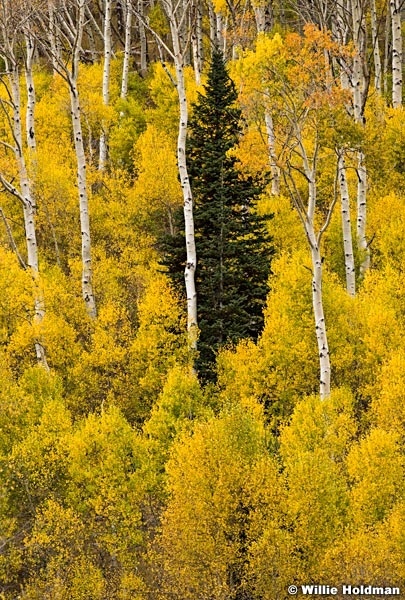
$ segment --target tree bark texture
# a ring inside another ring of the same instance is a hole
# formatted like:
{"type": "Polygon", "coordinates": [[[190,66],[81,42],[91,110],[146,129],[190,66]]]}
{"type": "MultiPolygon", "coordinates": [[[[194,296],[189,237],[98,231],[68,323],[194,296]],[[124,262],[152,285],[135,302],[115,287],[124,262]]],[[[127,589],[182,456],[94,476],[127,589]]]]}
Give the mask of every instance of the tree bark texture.
{"type": "MultiPolygon", "coordinates": [[[[112,46],[111,45],[111,0],[105,0],[104,9],[105,12],[104,17],[104,58],[103,73],[102,94],[104,107],[109,105],[109,91],[110,75],[111,53],[112,46]]],[[[108,143],[107,138],[108,136],[105,123],[102,123],[102,132],[100,138],[99,163],[99,170],[101,171],[105,170],[107,162],[107,145],[108,143]]]]}
{"type": "Polygon", "coordinates": [[[402,104],[402,42],[401,19],[401,4],[400,0],[390,0],[390,6],[392,30],[392,103],[394,108],[400,107],[402,104]]]}
{"type": "Polygon", "coordinates": [[[350,211],[350,200],[347,179],[345,159],[342,151],[340,150],[338,162],[338,175],[340,191],[342,226],[344,250],[345,265],[346,285],[346,289],[349,295],[354,297],[356,292],[355,266],[354,259],[350,211]]]}
{"type": "Polygon", "coordinates": [[[184,65],[178,21],[186,18],[183,13],[179,19],[174,10],[171,0],[164,0],[163,5],[169,20],[171,31],[176,78],[176,84],[179,101],[179,126],[177,146],[177,156],[180,182],[182,187],[185,224],[186,251],[185,283],[187,298],[187,324],[190,348],[195,350],[197,346],[198,323],[197,318],[197,295],[195,281],[195,274],[197,263],[197,259],[194,230],[193,203],[192,193],[187,169],[186,150],[186,143],[188,119],[188,112],[184,73],[184,65]]]}
{"type": "Polygon", "coordinates": [[[129,69],[130,59],[131,45],[132,15],[132,11],[131,0],[126,0],[125,23],[125,40],[124,55],[122,75],[121,86],[121,91],[120,96],[122,99],[126,99],[128,91],[128,83],[129,69]]]}

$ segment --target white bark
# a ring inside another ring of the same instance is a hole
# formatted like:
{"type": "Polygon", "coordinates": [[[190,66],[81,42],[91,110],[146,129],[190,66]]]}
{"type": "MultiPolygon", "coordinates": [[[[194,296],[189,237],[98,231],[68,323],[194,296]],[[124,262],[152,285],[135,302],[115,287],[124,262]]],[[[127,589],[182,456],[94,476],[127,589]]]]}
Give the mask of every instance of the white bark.
{"type": "Polygon", "coordinates": [[[367,194],[367,173],[364,154],[360,151],[358,154],[357,177],[358,175],[357,202],[357,239],[358,247],[361,259],[360,266],[360,275],[363,277],[370,265],[370,254],[366,237],[366,228],[367,206],[366,196],[367,194]]]}
{"type": "Polygon", "coordinates": [[[225,27],[224,20],[221,14],[219,13],[215,13],[216,23],[216,38],[218,46],[218,47],[223,53],[225,56],[226,46],[226,39],[224,35],[225,27]]]}
{"type": "Polygon", "coordinates": [[[26,50],[26,66],[25,71],[27,94],[26,126],[27,146],[31,152],[35,152],[36,148],[35,125],[35,120],[34,115],[36,99],[35,96],[35,89],[32,68],[35,49],[34,42],[31,36],[27,33],[25,34],[26,50]]]}
{"type": "Polygon", "coordinates": [[[346,289],[349,295],[354,297],[356,292],[355,268],[351,225],[350,208],[350,200],[347,180],[345,160],[343,152],[339,151],[338,175],[340,191],[342,224],[344,251],[346,282],[346,289]]]}
{"type": "Polygon", "coordinates": [[[210,33],[210,40],[211,44],[215,47],[218,47],[216,17],[213,6],[211,1],[208,1],[208,13],[209,17],[210,33]]]}
{"type": "Polygon", "coordinates": [[[374,82],[375,88],[378,93],[381,93],[381,80],[382,70],[380,53],[378,33],[378,26],[376,4],[376,0],[371,0],[371,18],[372,40],[373,47],[374,69],[374,82]]]}
{"type": "MultiPolygon", "coordinates": [[[[332,23],[332,31],[334,39],[343,46],[347,44],[349,30],[346,17],[347,9],[343,1],[338,2],[336,6],[336,11],[332,23]]],[[[343,59],[339,66],[334,58],[335,69],[340,72],[340,78],[343,89],[350,90],[350,81],[349,76],[350,68],[343,59]]],[[[350,108],[348,112],[352,112],[350,108]]]]}
{"type": "Polygon", "coordinates": [[[145,28],[144,23],[144,0],[138,0],[138,13],[141,17],[138,21],[139,34],[140,40],[140,71],[143,76],[147,73],[147,40],[145,28]]]}
{"type": "Polygon", "coordinates": [[[392,77],[393,81],[392,86],[392,102],[394,109],[402,105],[402,42],[400,0],[390,0],[390,6],[392,29],[392,77]]]}
{"type": "Polygon", "coordinates": [[[319,355],[320,371],[320,398],[325,399],[330,396],[331,384],[331,369],[326,326],[323,306],[322,285],[322,260],[319,245],[313,230],[311,226],[308,232],[308,239],[310,240],[311,248],[312,269],[313,273],[312,280],[312,301],[314,314],[316,335],[319,355]]]}
{"type": "MultiPolygon", "coordinates": [[[[23,148],[23,143],[19,78],[19,72],[15,62],[9,74],[9,78],[13,108],[13,134],[15,145],[14,152],[19,174],[20,192],[1,176],[1,180],[5,188],[22,201],[27,252],[27,265],[32,276],[34,295],[34,323],[41,324],[45,315],[45,307],[39,279],[39,264],[35,222],[36,204],[28,174],[23,148]]],[[[35,346],[37,360],[45,369],[49,370],[44,347],[40,339],[36,339],[35,346]]]]}
{"type": "MultiPolygon", "coordinates": [[[[97,313],[92,278],[91,238],[90,233],[88,193],[86,170],[86,161],[82,133],[80,101],[77,85],[78,73],[87,4],[87,0],[75,0],[76,14],[76,22],[73,23],[72,19],[68,12],[61,11],[55,14],[59,19],[56,30],[62,38],[71,40],[71,65],[66,64],[61,56],[54,56],[58,72],[64,78],[68,85],[70,95],[72,124],[77,165],[77,177],[81,231],[82,277],[82,294],[88,314],[91,318],[95,318],[97,313]]],[[[44,45],[45,49],[50,56],[52,51],[49,45],[44,45]]]]}
{"type": "Polygon", "coordinates": [[[76,81],[72,80],[70,86],[70,93],[73,131],[75,143],[75,147],[77,162],[77,176],[79,195],[80,218],[82,245],[82,293],[89,316],[95,319],[96,315],[96,306],[92,283],[92,269],[91,248],[90,225],[88,202],[87,182],[86,171],[86,161],[83,142],[81,122],[81,116],[79,96],[76,81]]]}
{"type": "MultiPolygon", "coordinates": [[[[104,106],[109,106],[110,63],[111,65],[111,0],[105,0],[104,7],[105,11],[104,20],[104,57],[103,74],[102,93],[104,106]]],[[[100,138],[99,165],[99,170],[101,171],[105,170],[107,162],[107,137],[108,137],[104,121],[102,124],[102,132],[100,138]]]]}
{"type": "Polygon", "coordinates": [[[275,149],[275,139],[274,126],[272,116],[270,110],[265,106],[265,121],[267,137],[267,143],[269,154],[269,158],[271,173],[271,194],[277,196],[280,192],[280,174],[279,169],[277,163],[277,157],[275,149]]]}
{"type": "Polygon", "coordinates": [[[384,39],[384,52],[383,75],[383,92],[385,97],[387,95],[388,81],[389,62],[390,46],[390,28],[391,30],[390,23],[391,19],[390,10],[387,9],[385,26],[384,30],[385,34],[384,39]]]}
{"type": "Polygon", "coordinates": [[[365,76],[366,66],[366,50],[365,46],[366,42],[365,31],[366,26],[365,21],[364,9],[361,0],[351,0],[352,19],[353,29],[354,55],[352,69],[352,80],[353,106],[354,118],[357,123],[363,123],[363,113],[367,84],[365,76]]]}
{"type": "Polygon", "coordinates": [[[296,187],[290,171],[289,177],[292,184],[290,188],[291,196],[303,226],[311,252],[312,268],[312,300],[320,370],[319,387],[321,400],[330,396],[331,382],[331,370],[327,332],[323,305],[322,286],[322,259],[320,250],[321,240],[324,233],[329,225],[336,200],[336,193],[328,209],[326,217],[322,226],[317,233],[315,229],[317,192],[316,184],[317,150],[316,144],[312,158],[309,157],[303,143],[300,127],[295,126],[296,149],[301,157],[303,164],[303,171],[308,182],[308,203],[306,208],[296,187]]]}
{"type": "Polygon", "coordinates": [[[58,59],[60,59],[60,45],[56,34],[55,19],[55,11],[54,0],[48,0],[49,27],[48,28],[47,33],[51,50],[51,60],[53,69],[55,75],[58,71],[58,59]]]}
{"type": "Polygon", "coordinates": [[[256,27],[258,32],[267,32],[271,29],[272,25],[273,18],[272,14],[272,10],[270,2],[264,3],[266,4],[253,5],[254,15],[255,13],[256,27]]]}
{"type": "Polygon", "coordinates": [[[130,64],[131,39],[132,17],[132,11],[131,0],[127,0],[126,3],[125,31],[125,40],[124,55],[120,97],[124,100],[127,96],[128,90],[129,63],[130,64]]]}
{"type": "Polygon", "coordinates": [[[193,2],[191,9],[191,38],[193,62],[196,85],[201,85],[202,59],[202,18],[200,6],[198,0],[193,2]]]}
{"type": "MultiPolygon", "coordinates": [[[[352,82],[354,119],[356,123],[364,125],[364,121],[363,112],[367,90],[367,84],[365,76],[365,25],[364,14],[360,0],[352,0],[353,33],[355,48],[355,56],[353,62],[353,71],[352,82]]],[[[357,154],[358,165],[357,168],[358,182],[357,193],[357,245],[361,259],[360,268],[360,275],[363,277],[370,264],[370,256],[366,236],[367,180],[367,175],[364,152],[361,149],[357,154]]]]}
{"type": "Polygon", "coordinates": [[[188,119],[188,112],[184,73],[184,62],[179,32],[178,22],[185,18],[184,13],[178,18],[173,7],[171,0],[164,0],[163,5],[169,20],[173,46],[173,53],[176,75],[176,85],[178,94],[180,115],[177,149],[177,155],[179,174],[183,194],[185,225],[186,249],[185,283],[187,298],[187,323],[190,349],[196,350],[197,346],[198,323],[197,318],[197,295],[195,283],[195,274],[197,263],[197,259],[194,230],[193,203],[192,193],[188,175],[186,155],[186,143],[188,119]]]}

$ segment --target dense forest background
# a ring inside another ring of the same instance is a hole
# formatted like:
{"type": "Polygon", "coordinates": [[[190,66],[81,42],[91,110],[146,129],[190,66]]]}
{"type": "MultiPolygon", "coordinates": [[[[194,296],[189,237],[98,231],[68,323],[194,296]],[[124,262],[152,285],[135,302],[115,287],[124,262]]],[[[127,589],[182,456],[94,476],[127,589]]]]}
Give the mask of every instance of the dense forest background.
{"type": "Polygon", "coordinates": [[[283,600],[290,584],[322,583],[405,587],[404,409],[405,371],[405,116],[402,104],[402,3],[398,0],[253,0],[242,2],[215,0],[0,0],[0,600],[283,600]],[[216,273],[225,293],[209,288],[209,273],[216,273]],[[216,258],[231,259],[233,277],[216,258]],[[222,246],[216,225],[230,232],[222,246]],[[220,124],[223,137],[210,144],[220,124]]]}

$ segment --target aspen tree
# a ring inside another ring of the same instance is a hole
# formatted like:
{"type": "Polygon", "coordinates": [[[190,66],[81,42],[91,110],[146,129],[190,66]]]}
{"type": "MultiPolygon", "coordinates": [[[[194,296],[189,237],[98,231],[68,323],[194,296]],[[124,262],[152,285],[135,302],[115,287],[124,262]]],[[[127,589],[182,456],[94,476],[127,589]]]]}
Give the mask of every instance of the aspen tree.
{"type": "Polygon", "coordinates": [[[35,51],[35,42],[29,31],[25,31],[24,37],[25,37],[26,50],[25,69],[25,73],[27,93],[26,127],[27,145],[31,152],[35,152],[36,148],[35,125],[35,120],[34,115],[36,98],[35,95],[35,89],[33,75],[33,59],[35,51]]]}
{"type": "Polygon", "coordinates": [[[128,91],[128,80],[130,59],[131,43],[132,15],[132,7],[131,0],[126,0],[125,5],[125,35],[124,56],[122,73],[120,97],[123,99],[126,99],[128,91]]]}
{"type": "MultiPolygon", "coordinates": [[[[104,31],[103,35],[104,43],[104,58],[103,71],[102,94],[104,106],[108,106],[109,101],[110,70],[112,49],[111,28],[111,18],[112,0],[105,0],[104,5],[104,31]]],[[[99,170],[101,171],[105,170],[107,159],[107,133],[105,129],[105,124],[102,124],[102,132],[100,137],[99,160],[99,170]]]]}
{"type": "Polygon", "coordinates": [[[146,75],[147,69],[147,41],[146,30],[144,21],[145,17],[145,13],[144,0],[137,0],[137,11],[140,16],[138,20],[138,26],[140,42],[140,71],[143,76],[146,75]]]}
{"type": "MultiPolygon", "coordinates": [[[[356,282],[354,263],[353,244],[350,211],[350,199],[345,158],[345,149],[340,147],[337,151],[339,162],[339,184],[341,203],[342,230],[343,236],[344,255],[346,279],[346,288],[349,295],[355,296],[356,282]]],[[[347,21],[347,12],[346,7],[343,2],[338,2],[336,9],[336,13],[332,21],[332,31],[334,39],[342,46],[347,44],[349,35],[349,25],[347,21]]],[[[343,60],[340,65],[333,59],[334,67],[340,73],[340,82],[343,89],[350,90],[350,66],[347,61],[343,60]]],[[[346,108],[349,113],[352,113],[352,107],[349,102],[346,108]]]]}
{"type": "Polygon", "coordinates": [[[370,12],[371,16],[372,44],[373,49],[374,67],[374,85],[376,90],[380,95],[381,91],[381,85],[382,69],[380,52],[379,41],[379,25],[377,15],[376,0],[371,0],[370,12]]]}
{"type": "MultiPolygon", "coordinates": [[[[271,112],[271,108],[266,104],[264,108],[265,114],[265,122],[269,160],[272,178],[271,181],[271,193],[274,195],[278,195],[280,191],[280,173],[277,164],[277,157],[275,147],[275,135],[273,119],[271,112]]],[[[257,32],[259,34],[268,32],[272,25],[272,13],[270,3],[266,3],[258,2],[253,5],[255,16],[257,32]]],[[[270,97],[268,90],[266,96],[270,97]]]]}
{"type": "Polygon", "coordinates": [[[193,0],[190,9],[190,18],[191,40],[195,78],[197,85],[201,85],[202,57],[202,13],[199,0],[193,0]]]}
{"type": "Polygon", "coordinates": [[[392,104],[395,109],[402,105],[402,58],[403,54],[402,47],[401,12],[401,8],[402,2],[399,0],[390,0],[389,3],[390,7],[392,30],[392,104]]]}
{"type": "MultiPolygon", "coordinates": [[[[52,13],[55,20],[55,30],[58,36],[58,43],[65,42],[68,62],[61,56],[54,56],[51,46],[42,38],[38,38],[45,51],[57,67],[57,71],[66,82],[68,86],[70,96],[72,124],[77,165],[77,177],[81,232],[82,276],[82,294],[88,314],[91,318],[95,318],[97,313],[93,285],[88,189],[86,170],[87,166],[82,133],[80,98],[78,87],[79,64],[82,48],[82,42],[85,24],[85,18],[88,0],[70,0],[69,4],[65,3],[57,13],[52,13]]],[[[49,11],[44,20],[41,14],[38,21],[43,29],[48,30],[50,16],[49,11]]]]}
{"type": "Polygon", "coordinates": [[[351,228],[350,209],[350,201],[344,153],[341,149],[338,153],[338,174],[341,202],[342,227],[345,262],[346,288],[349,295],[355,296],[356,290],[355,270],[354,259],[353,244],[351,228]]]}
{"type": "MultiPolygon", "coordinates": [[[[363,0],[351,0],[351,9],[353,38],[355,49],[352,67],[351,80],[351,85],[353,97],[353,117],[356,124],[364,125],[364,109],[368,92],[369,76],[366,58],[366,36],[365,5],[363,0]]],[[[361,148],[357,153],[357,175],[358,179],[357,192],[357,246],[360,253],[361,260],[360,267],[360,275],[364,275],[370,264],[370,254],[366,237],[367,205],[367,171],[364,152],[361,148]]]]}
{"type": "Polygon", "coordinates": [[[197,333],[198,329],[197,316],[197,295],[195,283],[195,273],[197,262],[194,228],[193,207],[193,200],[187,167],[186,144],[188,117],[188,111],[184,72],[184,59],[188,44],[181,37],[181,28],[186,18],[186,12],[171,0],[162,0],[162,4],[169,21],[173,48],[172,57],[174,62],[176,77],[176,85],[179,101],[179,125],[177,147],[177,157],[180,181],[183,193],[186,247],[186,254],[185,280],[187,299],[187,328],[189,335],[190,348],[194,350],[197,348],[197,333]]]}
{"type": "Polygon", "coordinates": [[[334,109],[342,104],[342,93],[331,77],[329,65],[325,60],[325,49],[332,55],[340,56],[342,50],[331,40],[330,35],[322,33],[314,25],[306,25],[304,39],[296,34],[289,34],[284,42],[278,34],[272,40],[264,38],[257,45],[255,58],[250,57],[261,74],[261,82],[266,94],[270,93],[279,113],[282,154],[280,158],[284,180],[301,221],[310,250],[312,263],[312,301],[320,369],[320,396],[325,399],[330,393],[331,371],[329,348],[323,303],[322,286],[323,269],[321,251],[322,237],[329,225],[337,198],[337,180],[331,192],[329,204],[322,208],[323,217],[320,223],[317,208],[317,186],[320,154],[328,151],[321,141],[319,133],[322,118],[328,120],[334,109]],[[306,200],[302,195],[302,181],[307,188],[306,200]]]}
{"type": "MultiPolygon", "coordinates": [[[[12,145],[3,141],[2,145],[12,151],[17,165],[19,178],[19,189],[14,185],[13,180],[8,180],[3,173],[0,173],[0,181],[4,189],[20,201],[23,208],[25,235],[27,251],[27,265],[32,276],[34,293],[34,308],[35,312],[34,323],[41,324],[45,315],[45,309],[43,295],[40,287],[38,250],[35,221],[36,209],[36,202],[28,172],[24,147],[22,128],[22,116],[20,92],[20,78],[19,63],[16,51],[23,19],[16,6],[6,3],[3,7],[0,35],[0,54],[4,60],[7,74],[8,83],[3,82],[6,87],[9,101],[1,101],[2,108],[7,114],[10,108],[13,115],[7,117],[10,125],[13,141],[12,145]]],[[[39,364],[48,369],[45,350],[41,341],[37,339],[35,343],[36,356],[39,364]]],[[[29,91],[27,111],[30,127],[34,128],[34,107],[35,97],[29,91]]]]}

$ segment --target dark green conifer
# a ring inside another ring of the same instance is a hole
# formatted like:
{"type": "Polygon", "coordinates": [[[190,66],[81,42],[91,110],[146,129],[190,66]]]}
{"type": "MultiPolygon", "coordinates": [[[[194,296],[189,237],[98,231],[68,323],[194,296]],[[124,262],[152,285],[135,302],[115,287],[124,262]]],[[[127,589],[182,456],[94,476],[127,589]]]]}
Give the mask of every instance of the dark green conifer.
{"type": "MultiPolygon", "coordinates": [[[[227,72],[222,55],[214,51],[204,95],[200,94],[189,123],[189,136],[187,144],[187,161],[194,202],[194,216],[197,258],[196,283],[200,334],[198,346],[199,356],[196,365],[200,377],[205,381],[215,379],[215,357],[219,348],[229,342],[234,343],[243,338],[257,339],[263,325],[263,310],[267,294],[272,250],[264,219],[255,213],[255,203],[264,189],[265,181],[245,175],[238,170],[236,157],[229,152],[237,146],[241,131],[241,111],[236,105],[237,95],[234,85],[227,72]]],[[[179,235],[164,239],[164,263],[177,287],[184,288],[183,280],[185,249],[183,216],[179,210],[178,221],[179,235]]]]}

